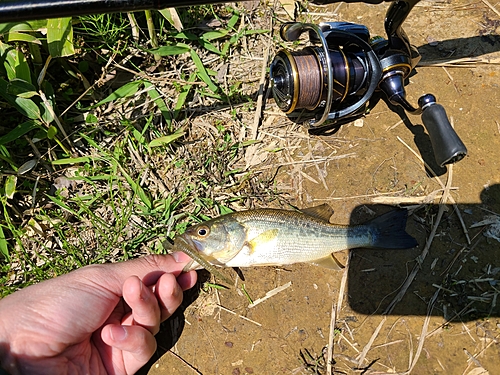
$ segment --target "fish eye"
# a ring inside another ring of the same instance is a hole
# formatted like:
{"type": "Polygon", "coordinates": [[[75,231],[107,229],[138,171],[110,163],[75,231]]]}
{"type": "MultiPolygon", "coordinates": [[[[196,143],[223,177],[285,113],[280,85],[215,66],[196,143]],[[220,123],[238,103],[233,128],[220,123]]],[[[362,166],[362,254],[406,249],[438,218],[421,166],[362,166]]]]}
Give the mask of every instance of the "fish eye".
{"type": "Polygon", "coordinates": [[[200,227],[197,232],[199,236],[204,237],[208,235],[209,234],[209,230],[208,227],[200,227]]]}

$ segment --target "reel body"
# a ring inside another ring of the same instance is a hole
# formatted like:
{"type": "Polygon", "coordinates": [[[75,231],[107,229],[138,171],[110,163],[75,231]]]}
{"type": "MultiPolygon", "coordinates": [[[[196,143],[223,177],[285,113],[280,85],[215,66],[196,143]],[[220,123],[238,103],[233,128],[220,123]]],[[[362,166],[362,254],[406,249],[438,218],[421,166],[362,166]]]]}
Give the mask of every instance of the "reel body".
{"type": "Polygon", "coordinates": [[[313,45],[295,53],[285,50],[279,51],[270,67],[270,74],[273,87],[273,95],[280,109],[299,122],[305,122],[309,128],[319,128],[338,121],[348,122],[351,117],[356,117],[365,112],[366,105],[375,91],[382,74],[381,68],[376,55],[369,43],[369,31],[365,26],[346,22],[329,22],[316,25],[293,23],[284,24],[281,29],[282,39],[289,41],[296,40],[302,32],[308,30],[310,39],[313,45]]]}
{"type": "Polygon", "coordinates": [[[367,112],[369,102],[375,92],[384,94],[390,104],[402,107],[406,111],[414,115],[421,114],[423,123],[429,134],[437,163],[441,166],[459,161],[467,155],[467,149],[451,126],[443,107],[436,103],[436,98],[431,94],[423,95],[419,100],[418,107],[413,106],[406,100],[405,81],[420,59],[420,55],[415,47],[411,45],[401,26],[406,17],[418,0],[393,2],[386,15],[385,24],[387,39],[380,37],[371,38],[368,30],[365,26],[346,22],[326,22],[319,25],[293,22],[283,24],[279,33],[284,41],[296,41],[305,31],[309,32],[310,46],[298,51],[289,51],[285,49],[279,51],[270,66],[270,74],[273,96],[278,106],[295,122],[302,123],[311,130],[315,131],[342,125],[362,116],[367,112]]]}

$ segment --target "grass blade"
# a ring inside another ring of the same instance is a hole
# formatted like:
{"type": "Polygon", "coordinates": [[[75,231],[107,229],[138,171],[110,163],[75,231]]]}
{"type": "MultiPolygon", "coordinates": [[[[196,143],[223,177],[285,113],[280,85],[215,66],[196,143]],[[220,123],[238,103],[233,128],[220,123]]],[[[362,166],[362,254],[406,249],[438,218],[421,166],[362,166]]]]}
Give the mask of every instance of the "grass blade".
{"type": "Polygon", "coordinates": [[[145,83],[141,80],[130,82],[119,88],[112,93],[107,97],[91,107],[94,108],[106,103],[122,98],[126,98],[132,96],[136,94],[140,87],[140,86],[145,83]]]}
{"type": "Polygon", "coordinates": [[[235,27],[240,17],[239,13],[235,11],[235,12],[228,22],[227,27],[229,28],[227,29],[235,30],[235,27]]]}
{"type": "MultiPolygon", "coordinates": [[[[177,100],[176,104],[174,108],[174,118],[177,119],[179,114],[180,114],[180,111],[184,105],[190,90],[192,87],[191,83],[183,86],[177,100]]],[[[192,73],[189,78],[188,81],[190,83],[195,82],[196,77],[196,73],[192,73]]]]}
{"type": "Polygon", "coordinates": [[[160,14],[179,32],[183,29],[183,25],[181,20],[175,8],[169,8],[165,9],[159,10],[160,14]]]}
{"type": "Polygon", "coordinates": [[[206,33],[202,34],[201,39],[208,41],[217,39],[222,38],[227,36],[229,32],[228,30],[221,30],[217,31],[213,31],[205,32],[206,33]]]}
{"type": "Polygon", "coordinates": [[[132,190],[146,206],[149,211],[153,208],[152,203],[150,199],[144,190],[140,185],[140,184],[135,181],[134,180],[116,160],[112,159],[111,162],[118,169],[119,169],[122,174],[125,178],[127,182],[130,186],[132,190]]]}
{"type": "Polygon", "coordinates": [[[157,106],[161,113],[167,125],[170,127],[172,120],[171,112],[170,111],[167,106],[165,102],[156,88],[151,83],[146,81],[144,84],[147,89],[148,96],[152,99],[157,106]]]}
{"type": "Polygon", "coordinates": [[[148,146],[151,148],[155,147],[164,146],[165,146],[171,143],[177,139],[183,136],[185,133],[184,131],[177,130],[175,133],[157,138],[151,141],[148,146]]]}
{"type": "Polygon", "coordinates": [[[96,160],[98,160],[101,158],[97,158],[88,156],[87,157],[69,158],[55,160],[50,163],[53,165],[72,165],[74,164],[85,163],[96,160]]]}
{"type": "Polygon", "coordinates": [[[171,56],[178,55],[189,52],[192,49],[188,46],[174,45],[170,45],[168,46],[162,46],[157,48],[149,49],[148,52],[164,57],[165,56],[171,56]]]}
{"type": "Polygon", "coordinates": [[[7,241],[1,224],[0,226],[0,252],[5,258],[9,258],[8,242],[7,241]]]}
{"type": "Polygon", "coordinates": [[[8,199],[12,199],[16,191],[17,177],[16,175],[9,175],[6,180],[4,190],[5,188],[5,195],[8,199]]]}
{"type": "Polygon", "coordinates": [[[65,210],[76,217],[76,218],[80,218],[80,216],[78,212],[74,210],[60,199],[54,196],[48,195],[45,196],[57,205],[62,209],[65,210]]]}
{"type": "Polygon", "coordinates": [[[5,135],[0,137],[0,145],[3,145],[18,139],[30,131],[38,127],[39,123],[33,120],[30,120],[20,124],[13,129],[8,133],[5,135]]]}
{"type": "Polygon", "coordinates": [[[213,82],[208,73],[200,58],[196,52],[192,48],[190,51],[191,57],[196,66],[198,70],[197,74],[203,82],[205,82],[209,88],[214,93],[218,91],[218,86],[213,82]]]}
{"type": "Polygon", "coordinates": [[[21,42],[32,43],[40,45],[42,45],[41,41],[39,39],[32,35],[24,33],[14,32],[9,32],[5,37],[5,41],[8,42],[21,42]]]}
{"type": "Polygon", "coordinates": [[[16,49],[9,45],[0,42],[0,52],[1,60],[3,60],[3,65],[7,74],[7,77],[10,82],[15,79],[19,79],[32,83],[30,68],[22,52],[16,49]]]}
{"type": "Polygon", "coordinates": [[[37,95],[36,88],[29,82],[23,79],[13,78],[9,83],[7,87],[7,93],[16,96],[26,98],[30,98],[37,95]]]}
{"type": "Polygon", "coordinates": [[[219,55],[222,55],[222,52],[210,42],[204,39],[200,38],[198,41],[202,47],[209,51],[210,51],[219,55]]]}
{"type": "Polygon", "coordinates": [[[72,20],[70,16],[63,18],[49,19],[47,23],[47,39],[49,52],[52,57],[62,57],[74,55],[73,36],[72,20]]]}

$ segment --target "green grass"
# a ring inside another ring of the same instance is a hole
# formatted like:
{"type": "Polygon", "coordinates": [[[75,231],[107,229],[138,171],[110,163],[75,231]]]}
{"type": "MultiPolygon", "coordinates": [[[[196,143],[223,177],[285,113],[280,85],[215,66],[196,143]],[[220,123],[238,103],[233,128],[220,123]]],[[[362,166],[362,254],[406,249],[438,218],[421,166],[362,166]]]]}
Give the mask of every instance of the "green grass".
{"type": "Polygon", "coordinates": [[[82,48],[90,53],[94,52],[98,52],[102,53],[104,48],[104,55],[111,53],[123,54],[127,49],[130,38],[130,23],[125,14],[120,13],[114,14],[103,14],[83,16],[79,18],[79,22],[75,25],[75,29],[82,48]]]}
{"type": "Polygon", "coordinates": [[[173,27],[171,15],[158,12],[87,16],[76,19],[62,19],[0,26],[0,104],[4,121],[0,130],[0,296],[4,296],[21,287],[65,273],[88,264],[120,261],[152,253],[165,253],[164,242],[183,232],[188,225],[240,208],[252,206],[251,197],[263,202],[277,199],[271,178],[254,174],[244,168],[245,150],[254,140],[246,138],[242,116],[250,123],[257,88],[229,75],[221,79],[218,70],[225,63],[237,63],[237,58],[267,30],[259,26],[259,14],[250,14],[225,6],[205,6],[178,10],[184,29],[179,32],[173,27]],[[210,30],[198,25],[216,19],[216,26],[210,30]]]}

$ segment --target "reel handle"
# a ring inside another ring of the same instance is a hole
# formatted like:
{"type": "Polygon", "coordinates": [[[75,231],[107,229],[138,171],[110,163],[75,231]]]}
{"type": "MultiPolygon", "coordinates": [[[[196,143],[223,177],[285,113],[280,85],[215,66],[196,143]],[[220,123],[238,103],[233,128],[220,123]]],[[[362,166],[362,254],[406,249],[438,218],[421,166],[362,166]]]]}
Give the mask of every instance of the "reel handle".
{"type": "Polygon", "coordinates": [[[442,168],[447,164],[458,162],[467,155],[467,149],[451,125],[445,110],[443,106],[437,103],[435,97],[430,94],[422,96],[419,100],[419,106],[422,110],[421,117],[424,125],[428,132],[430,138],[436,161],[442,168]]]}

